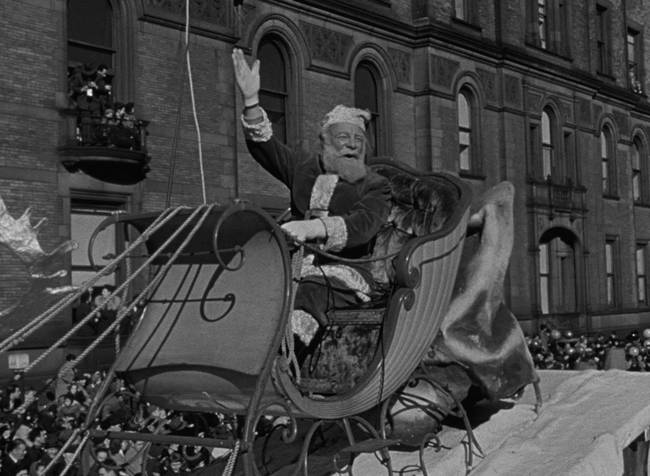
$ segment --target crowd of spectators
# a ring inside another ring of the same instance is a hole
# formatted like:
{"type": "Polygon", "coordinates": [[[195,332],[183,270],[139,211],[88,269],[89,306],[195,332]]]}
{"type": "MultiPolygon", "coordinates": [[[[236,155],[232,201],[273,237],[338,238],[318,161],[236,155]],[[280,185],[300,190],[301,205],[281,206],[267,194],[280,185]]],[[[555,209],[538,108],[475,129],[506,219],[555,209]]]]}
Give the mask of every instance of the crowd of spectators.
{"type": "MultiPolygon", "coordinates": [[[[0,476],[17,476],[60,475],[68,465],[67,476],[137,476],[145,473],[152,476],[186,475],[197,474],[201,469],[225,462],[229,455],[228,450],[192,445],[167,444],[102,438],[90,439],[83,454],[87,462],[83,473],[78,447],[82,442],[82,434],[74,430],[86,426],[89,406],[105,381],[107,372],[100,370],[79,374],[74,366],[76,356],[69,354],[55,377],[39,388],[26,385],[22,374],[17,374],[0,395],[0,476]],[[49,464],[63,447],[64,451],[54,464],[49,464]]],[[[574,370],[619,368],[634,371],[650,371],[650,329],[618,333],[587,335],[543,326],[538,334],[526,337],[536,368],[574,370]]],[[[235,433],[238,422],[224,415],[188,412],[171,412],[139,400],[136,393],[119,378],[113,378],[88,427],[100,430],[222,438],[235,433]]],[[[267,428],[257,428],[262,435],[272,427],[272,421],[262,420],[267,428]]]]}
{"type": "Polygon", "coordinates": [[[141,122],[136,119],[133,102],[124,103],[114,100],[112,87],[113,73],[107,66],[102,64],[95,68],[84,65],[71,66],[68,71],[68,86],[69,108],[75,111],[77,118],[77,125],[75,139],[78,145],[105,146],[126,148],[132,150],[139,150],[141,146],[140,139],[140,130],[141,122]]]}
{"type": "Polygon", "coordinates": [[[601,333],[591,335],[587,334],[577,334],[570,330],[563,330],[542,326],[540,332],[532,336],[526,336],[528,346],[537,368],[546,369],[580,370],[593,369],[620,369],[632,371],[650,371],[650,327],[641,331],[635,330],[620,332],[613,331],[608,335],[601,333]]]}
{"type": "MultiPolygon", "coordinates": [[[[145,473],[152,476],[187,475],[199,473],[201,469],[226,462],[229,455],[229,450],[190,445],[147,443],[139,441],[91,438],[83,451],[76,452],[82,441],[82,433],[75,434],[75,429],[85,427],[90,404],[106,378],[105,370],[78,374],[73,366],[75,355],[68,355],[56,378],[46,382],[42,388],[27,387],[20,373],[8,384],[0,397],[0,476],[59,476],[69,464],[66,474],[72,476],[136,476],[145,473]],[[46,472],[42,473],[63,447],[65,451],[46,472]]],[[[88,428],[99,430],[165,434],[205,437],[222,437],[234,434],[237,421],[218,414],[167,411],[154,405],[140,402],[135,393],[120,379],[113,379],[88,428]]]]}

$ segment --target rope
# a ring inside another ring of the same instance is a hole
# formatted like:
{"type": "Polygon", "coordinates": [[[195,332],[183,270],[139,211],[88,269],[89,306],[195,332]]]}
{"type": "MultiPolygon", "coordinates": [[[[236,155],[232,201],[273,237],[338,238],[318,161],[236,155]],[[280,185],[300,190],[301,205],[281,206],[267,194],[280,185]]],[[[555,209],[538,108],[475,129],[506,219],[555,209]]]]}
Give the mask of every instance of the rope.
{"type": "Polygon", "coordinates": [[[192,75],[189,45],[189,5],[190,1],[186,0],[186,16],[185,35],[186,55],[188,78],[190,92],[192,111],[197,135],[199,163],[202,190],[203,204],[207,204],[207,198],[203,162],[201,134],[198,119],[194,91],[192,75]]]}
{"type": "MultiPolygon", "coordinates": [[[[129,253],[138,246],[146,241],[152,233],[161,227],[181,210],[188,207],[178,207],[172,210],[164,210],[144,232],[134,242],[134,243],[116,257],[109,263],[96,275],[87,281],[74,293],[62,299],[30,321],[21,328],[0,342],[0,353],[6,350],[10,347],[19,343],[46,323],[78,298],[84,292],[89,289],[102,277],[111,272],[116,265],[120,261],[129,253]]],[[[93,311],[89,316],[93,317],[97,313],[93,311]]],[[[88,319],[84,318],[84,324],[91,318],[86,316],[88,319]]]]}
{"type": "Polygon", "coordinates": [[[237,440],[233,449],[230,455],[227,463],[221,476],[231,476],[235,466],[240,448],[240,440],[237,440]]]}
{"type": "MultiPolygon", "coordinates": [[[[115,332],[115,353],[116,357],[120,352],[121,342],[120,325],[117,325],[115,332]]],[[[125,276],[131,276],[131,257],[127,256],[125,259],[125,263],[126,271],[125,276]]],[[[126,286],[122,295],[122,303],[128,302],[128,298],[130,293],[130,286],[126,286]]],[[[139,300],[134,299],[136,306],[139,300]]]]}
{"type": "Polygon", "coordinates": [[[74,440],[82,430],[78,429],[73,430],[73,431],[68,439],[59,450],[56,455],[52,458],[48,464],[40,474],[46,475],[55,464],[62,456],[67,448],[71,445],[74,440]]]}
{"type": "MultiPolygon", "coordinates": [[[[168,270],[193,237],[205,220],[214,206],[214,205],[207,207],[204,213],[187,236],[167,262],[159,271],[152,281],[146,286],[136,299],[127,307],[122,309],[118,314],[115,321],[101,333],[73,362],[73,367],[85,358],[128,314],[137,304],[141,296],[147,293],[157,285],[168,270]]],[[[193,217],[194,217],[200,208],[197,209],[186,221],[165,243],[158,251],[159,252],[167,246],[193,217]]],[[[146,262],[140,269],[148,265],[146,262]]],[[[154,254],[151,258],[155,258],[154,254]]]]}
{"type": "MultiPolygon", "coordinates": [[[[187,218],[183,224],[176,229],[176,230],[150,258],[143,263],[138,270],[116,289],[109,297],[106,302],[91,312],[74,326],[28,366],[23,372],[27,372],[37,365],[55,349],[64,343],[69,337],[75,333],[93,316],[107,305],[111,298],[118,293],[133,280],[144,270],[148,269],[149,264],[173,241],[194,218],[203,207],[199,207],[187,218]]],[[[130,311],[138,303],[135,299],[127,308],[123,308],[118,314],[116,320],[90,345],[94,348],[105,336],[109,332],[121,321],[126,312],[130,311]]],[[[213,206],[210,206],[202,218],[198,221],[199,226],[203,221],[213,206]]],[[[151,288],[152,281],[139,296],[141,296],[151,288]]],[[[186,244],[185,242],[177,251],[174,256],[177,256],[182,250],[186,244]]],[[[77,364],[81,359],[77,357],[73,366],[77,364]]],[[[172,262],[170,260],[165,266],[172,262]]]]}
{"type": "MultiPolygon", "coordinates": [[[[87,432],[78,445],[74,452],[72,457],[71,457],[62,471],[60,476],[65,476],[74,463],[89,438],[90,434],[87,432]]],[[[45,472],[42,474],[46,474],[45,472]]]]}

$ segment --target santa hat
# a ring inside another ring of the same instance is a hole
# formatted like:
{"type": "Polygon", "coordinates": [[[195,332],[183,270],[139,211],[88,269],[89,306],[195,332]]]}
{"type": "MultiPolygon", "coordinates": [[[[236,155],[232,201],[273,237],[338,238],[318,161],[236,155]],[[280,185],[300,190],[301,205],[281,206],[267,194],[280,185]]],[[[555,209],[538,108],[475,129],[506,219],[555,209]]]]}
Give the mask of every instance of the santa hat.
{"type": "Polygon", "coordinates": [[[321,122],[321,130],[324,131],[331,125],[335,123],[348,123],[356,125],[365,131],[366,129],[366,124],[371,120],[371,115],[369,111],[352,107],[348,107],[343,105],[336,105],[331,111],[326,114],[321,122]]]}

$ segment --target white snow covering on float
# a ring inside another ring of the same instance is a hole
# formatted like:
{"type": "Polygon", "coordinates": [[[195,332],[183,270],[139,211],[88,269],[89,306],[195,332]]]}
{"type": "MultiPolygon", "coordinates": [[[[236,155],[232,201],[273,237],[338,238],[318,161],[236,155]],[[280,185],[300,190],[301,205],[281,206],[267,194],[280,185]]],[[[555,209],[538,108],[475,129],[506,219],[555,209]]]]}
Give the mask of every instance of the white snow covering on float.
{"type": "MultiPolygon", "coordinates": [[[[623,474],[623,449],[650,427],[650,373],[639,373],[620,370],[558,371],[539,371],[544,403],[538,415],[534,410],[534,394],[529,386],[524,396],[510,408],[500,410],[473,430],[485,457],[474,456],[470,476],[535,476],[561,475],[566,476],[614,476],[623,474]]],[[[425,448],[422,460],[428,474],[451,476],[465,476],[467,451],[465,430],[445,427],[439,434],[443,449],[425,448]]],[[[419,464],[418,452],[390,451],[394,470],[403,474],[423,474],[414,467],[419,464]]],[[[363,454],[355,459],[353,470],[354,475],[378,475],[387,473],[373,454],[363,454]]]]}

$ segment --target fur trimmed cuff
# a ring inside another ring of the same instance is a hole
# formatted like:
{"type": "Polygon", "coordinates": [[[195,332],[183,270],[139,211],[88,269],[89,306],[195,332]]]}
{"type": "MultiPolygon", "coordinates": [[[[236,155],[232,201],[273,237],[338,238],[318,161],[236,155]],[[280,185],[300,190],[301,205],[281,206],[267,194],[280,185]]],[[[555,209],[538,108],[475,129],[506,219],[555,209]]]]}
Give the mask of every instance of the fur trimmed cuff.
{"type": "Polygon", "coordinates": [[[348,237],[347,227],[344,219],[340,216],[332,216],[330,217],[325,217],[319,218],[324,224],[327,234],[327,239],[324,245],[324,250],[339,251],[344,248],[347,243],[348,237]]]}
{"type": "Polygon", "coordinates": [[[261,121],[253,124],[249,123],[245,120],[243,115],[241,115],[241,119],[246,139],[255,142],[267,142],[273,136],[272,125],[264,109],[260,107],[262,113],[262,117],[261,121]]]}

